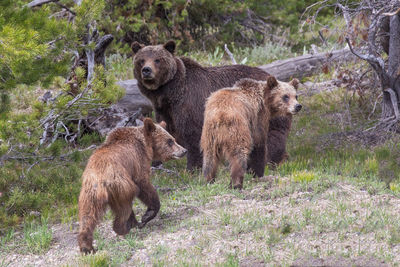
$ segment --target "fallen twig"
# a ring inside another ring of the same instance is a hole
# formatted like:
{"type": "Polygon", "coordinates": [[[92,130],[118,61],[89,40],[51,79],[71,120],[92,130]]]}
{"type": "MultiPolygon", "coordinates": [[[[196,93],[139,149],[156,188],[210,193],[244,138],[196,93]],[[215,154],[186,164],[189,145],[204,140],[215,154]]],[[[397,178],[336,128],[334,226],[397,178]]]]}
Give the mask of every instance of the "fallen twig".
{"type": "Polygon", "coordinates": [[[179,175],[178,172],[164,168],[162,164],[161,164],[156,167],[151,167],[152,172],[153,171],[158,170],[165,172],[169,174],[173,174],[177,176],[179,175]]]}
{"type": "Polygon", "coordinates": [[[138,119],[140,117],[142,110],[141,106],[126,122],[124,126],[126,126],[130,123],[135,126],[136,125],[136,121],[135,123],[136,119],[138,119]]]}

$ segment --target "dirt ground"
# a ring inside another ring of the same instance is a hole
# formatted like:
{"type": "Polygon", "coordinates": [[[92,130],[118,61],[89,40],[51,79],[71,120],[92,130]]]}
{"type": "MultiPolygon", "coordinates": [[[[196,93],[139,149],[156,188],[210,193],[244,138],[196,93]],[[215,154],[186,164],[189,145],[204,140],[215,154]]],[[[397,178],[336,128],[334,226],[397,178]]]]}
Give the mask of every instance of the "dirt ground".
{"type": "MultiPolygon", "coordinates": [[[[134,266],[190,265],[259,266],[386,266],[398,265],[400,261],[400,242],[388,242],[393,239],[389,234],[392,220],[397,220],[400,213],[400,199],[388,194],[370,194],[363,188],[343,182],[328,182],[324,190],[319,185],[302,188],[288,189],[288,178],[265,177],[253,187],[243,190],[240,195],[228,194],[210,197],[204,205],[193,205],[189,202],[177,202],[174,208],[166,208],[143,230],[133,229],[134,237],[127,243],[124,237],[116,236],[111,228],[111,220],[106,220],[97,228],[98,234],[95,238],[95,247],[101,241],[103,245],[96,255],[107,255],[110,265],[134,266]]],[[[53,239],[50,249],[44,255],[25,254],[15,250],[0,255],[3,259],[1,266],[67,266],[85,265],[84,257],[80,256],[77,244],[78,223],[52,225],[53,239]]]]}

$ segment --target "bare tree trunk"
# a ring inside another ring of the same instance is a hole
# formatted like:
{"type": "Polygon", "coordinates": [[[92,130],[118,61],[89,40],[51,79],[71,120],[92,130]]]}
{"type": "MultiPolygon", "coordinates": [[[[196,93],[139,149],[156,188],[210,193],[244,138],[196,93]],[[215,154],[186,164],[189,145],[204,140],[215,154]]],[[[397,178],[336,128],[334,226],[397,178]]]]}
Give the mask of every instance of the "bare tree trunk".
{"type": "Polygon", "coordinates": [[[386,85],[387,87],[392,88],[393,92],[387,91],[389,90],[384,90],[383,101],[382,115],[382,119],[386,119],[391,117],[396,114],[396,105],[398,108],[398,101],[400,94],[400,81],[398,78],[399,74],[400,58],[400,18],[398,14],[397,14],[390,17],[389,38],[389,45],[388,68],[388,73],[390,78],[390,84],[386,85]]]}

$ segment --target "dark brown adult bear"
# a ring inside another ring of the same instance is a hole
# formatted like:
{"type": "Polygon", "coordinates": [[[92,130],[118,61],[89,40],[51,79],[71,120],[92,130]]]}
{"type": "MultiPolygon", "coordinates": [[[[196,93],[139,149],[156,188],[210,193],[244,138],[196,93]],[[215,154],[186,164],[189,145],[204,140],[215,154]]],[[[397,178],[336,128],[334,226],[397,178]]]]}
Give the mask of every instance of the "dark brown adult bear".
{"type": "Polygon", "coordinates": [[[237,82],[233,88],[222,89],[213,93],[206,101],[204,122],[201,139],[201,149],[203,153],[203,173],[208,182],[213,182],[215,178],[218,165],[221,160],[228,160],[231,172],[231,187],[240,189],[242,188],[244,175],[247,169],[247,163],[253,147],[267,146],[267,136],[270,119],[291,114],[295,114],[300,111],[302,106],[298,103],[296,93],[298,82],[296,79],[289,83],[279,82],[273,76],[269,76],[266,81],[258,81],[251,79],[244,79],[237,82]]]}
{"type": "MultiPolygon", "coordinates": [[[[266,80],[270,75],[258,68],[241,65],[236,65],[217,67],[203,67],[191,59],[184,57],[174,57],[175,44],[172,40],[163,45],[144,46],[136,42],[132,43],[132,49],[135,54],[134,61],[134,75],[138,82],[138,86],[142,94],[146,96],[152,103],[155,109],[157,122],[163,120],[167,122],[167,130],[176,138],[177,142],[188,149],[187,164],[187,169],[202,168],[202,159],[199,147],[204,115],[204,104],[207,97],[213,92],[219,89],[233,86],[235,82],[243,78],[251,78],[257,80],[266,80]]],[[[250,157],[249,168],[258,176],[263,176],[265,164],[265,147],[254,147],[250,157]]],[[[291,124],[291,116],[280,118],[275,122],[271,122],[271,130],[276,129],[275,135],[287,135],[289,129],[285,126],[291,124]]],[[[276,163],[280,162],[285,154],[286,138],[279,138],[280,142],[273,144],[276,154],[267,157],[276,163]]]]}
{"type": "Polygon", "coordinates": [[[105,212],[107,205],[109,205],[115,217],[113,225],[114,231],[120,235],[125,235],[135,226],[142,227],[156,216],[160,208],[159,196],[150,181],[150,169],[152,160],[165,161],[185,156],[186,150],[175,142],[174,138],[164,129],[165,123],[161,121],[160,125],[153,124],[152,119],[146,118],[142,127],[129,127],[117,128],[108,135],[104,144],[95,151],[89,159],[83,175],[83,181],[79,199],[79,220],[80,226],[78,238],[79,246],[82,253],[94,252],[93,245],[93,231],[105,212]],[[147,210],[143,216],[141,223],[138,223],[132,210],[132,202],[136,196],[147,206],[147,210]]]}

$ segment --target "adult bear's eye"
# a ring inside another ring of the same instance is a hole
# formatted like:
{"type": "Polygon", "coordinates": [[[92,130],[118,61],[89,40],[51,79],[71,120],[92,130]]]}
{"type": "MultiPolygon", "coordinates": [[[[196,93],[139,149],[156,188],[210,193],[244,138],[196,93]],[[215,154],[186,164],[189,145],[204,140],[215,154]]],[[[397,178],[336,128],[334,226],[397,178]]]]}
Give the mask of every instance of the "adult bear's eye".
{"type": "Polygon", "coordinates": [[[284,95],[282,98],[284,102],[288,102],[289,100],[289,96],[288,95],[284,95]]]}
{"type": "Polygon", "coordinates": [[[171,146],[175,143],[174,142],[172,139],[168,139],[167,142],[168,146],[172,147],[171,146]]]}
{"type": "Polygon", "coordinates": [[[157,58],[154,62],[157,64],[161,63],[160,62],[159,58],[158,60],[157,58]]]}
{"type": "Polygon", "coordinates": [[[298,96],[296,95],[295,99],[296,97],[296,100],[298,100],[298,96]]]}

